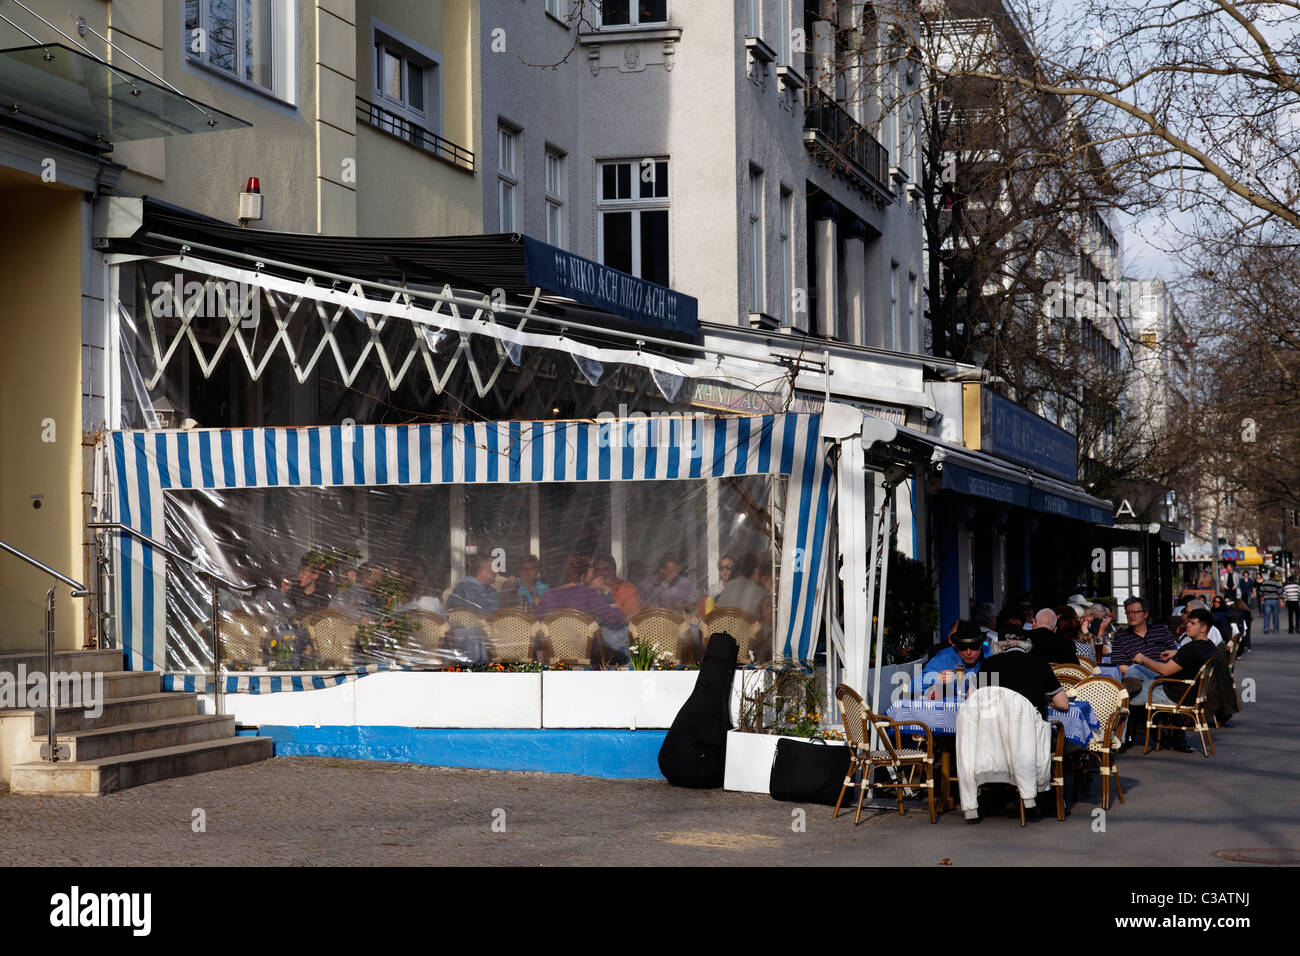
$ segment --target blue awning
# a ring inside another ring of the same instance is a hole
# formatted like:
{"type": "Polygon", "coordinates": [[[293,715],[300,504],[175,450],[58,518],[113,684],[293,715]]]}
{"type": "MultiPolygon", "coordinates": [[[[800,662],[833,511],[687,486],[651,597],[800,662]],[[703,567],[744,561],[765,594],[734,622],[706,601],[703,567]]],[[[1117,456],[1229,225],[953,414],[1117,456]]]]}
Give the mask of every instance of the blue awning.
{"type": "Polygon", "coordinates": [[[1022,507],[1030,507],[1030,490],[1027,483],[973,468],[969,468],[946,461],[941,472],[942,488],[963,494],[984,498],[1006,504],[1022,507]]]}
{"type": "Polygon", "coordinates": [[[1108,503],[1063,482],[1026,472],[1022,475],[1013,473],[998,465],[984,463],[972,456],[956,453],[944,458],[941,473],[941,488],[955,492],[1102,526],[1113,526],[1113,515],[1108,503]]]}

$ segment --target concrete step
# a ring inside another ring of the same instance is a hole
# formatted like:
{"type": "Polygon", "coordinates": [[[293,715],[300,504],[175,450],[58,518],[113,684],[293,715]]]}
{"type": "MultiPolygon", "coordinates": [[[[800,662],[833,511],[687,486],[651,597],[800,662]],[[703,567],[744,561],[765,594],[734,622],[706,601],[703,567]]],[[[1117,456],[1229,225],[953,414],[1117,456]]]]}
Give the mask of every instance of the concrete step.
{"type": "MultiPolygon", "coordinates": [[[[55,650],[55,672],[120,672],[124,663],[123,652],[119,649],[90,650],[86,649],[55,650]]],[[[26,673],[45,672],[45,651],[28,650],[0,652],[0,671],[16,675],[20,664],[24,665],[26,673]]]]}
{"type": "MultiPolygon", "coordinates": [[[[235,716],[193,715],[164,720],[120,725],[55,735],[58,744],[68,744],[72,761],[81,761],[222,739],[234,738],[235,732],[235,716]]],[[[35,738],[37,745],[45,742],[45,738],[35,738]]]]}
{"type": "MultiPolygon", "coordinates": [[[[193,715],[198,712],[197,695],[192,693],[160,692],[123,698],[105,700],[102,704],[102,713],[97,717],[87,716],[85,707],[57,707],[55,713],[55,733],[70,733],[83,730],[99,729],[128,724],[135,724],[193,715]]],[[[6,716],[28,713],[33,717],[33,734],[38,737],[47,735],[47,712],[42,708],[38,709],[3,711],[6,716]]]]}
{"type": "Polygon", "coordinates": [[[229,768],[270,758],[273,754],[273,740],[261,737],[236,737],[74,762],[20,764],[13,767],[10,775],[11,793],[18,794],[99,795],[164,779],[229,768]]]}
{"type": "Polygon", "coordinates": [[[103,673],[105,699],[119,699],[160,693],[162,672],[154,671],[112,671],[103,673]]]}

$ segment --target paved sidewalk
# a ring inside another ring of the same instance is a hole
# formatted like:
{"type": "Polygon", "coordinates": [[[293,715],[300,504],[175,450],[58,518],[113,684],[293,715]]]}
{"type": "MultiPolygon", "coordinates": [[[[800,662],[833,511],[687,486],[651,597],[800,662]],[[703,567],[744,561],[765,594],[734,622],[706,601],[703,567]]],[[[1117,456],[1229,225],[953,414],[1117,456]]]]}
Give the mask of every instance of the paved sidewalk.
{"type": "Polygon", "coordinates": [[[222,772],[175,779],[95,799],[0,795],[0,863],[11,865],[443,865],[923,865],[1213,865],[1235,866],[1213,856],[1219,848],[1300,848],[1293,803],[1300,766],[1300,640],[1283,635],[1256,639],[1257,650],[1240,661],[1238,679],[1254,678],[1256,700],[1215,736],[1218,755],[1131,752],[1119,760],[1128,803],[1113,803],[1102,833],[1094,830],[1099,793],[1077,805],[1064,824],[1048,818],[1021,830],[1017,821],[997,818],[969,827],[955,811],[931,826],[924,811],[874,814],[855,829],[850,813],[832,821],[827,807],[801,808],[756,795],[674,789],[661,781],[613,781],[562,775],[459,770],[318,758],[282,758],[222,772]],[[204,811],[206,832],[194,832],[195,809],[204,811]]]}

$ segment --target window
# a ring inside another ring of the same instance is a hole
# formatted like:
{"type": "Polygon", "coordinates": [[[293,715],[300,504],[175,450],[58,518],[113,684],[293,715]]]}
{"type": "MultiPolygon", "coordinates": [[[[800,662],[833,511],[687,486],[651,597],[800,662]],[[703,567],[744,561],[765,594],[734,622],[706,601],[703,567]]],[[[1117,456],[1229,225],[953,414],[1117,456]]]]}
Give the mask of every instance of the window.
{"type": "Polygon", "coordinates": [[[763,278],[764,266],[762,213],[763,209],[763,180],[762,171],[750,166],[749,175],[749,225],[750,239],[751,303],[750,312],[764,312],[763,278]]]}
{"type": "Polygon", "coordinates": [[[791,241],[794,226],[793,219],[793,199],[791,190],[782,186],[780,196],[779,248],[781,273],[781,302],[779,316],[782,326],[788,327],[792,325],[792,289],[791,284],[793,269],[793,249],[791,241]]]}
{"type": "Polygon", "coordinates": [[[564,205],[566,194],[565,156],[553,148],[548,146],[545,158],[546,242],[561,247],[565,246],[564,205]]]}
{"type": "Polygon", "coordinates": [[[900,312],[899,294],[900,266],[894,262],[891,266],[890,279],[890,322],[886,347],[892,349],[897,348],[900,312]]]}
{"type": "Polygon", "coordinates": [[[747,31],[746,36],[755,37],[761,37],[761,0],[748,0],[748,12],[747,31]]]}
{"type": "Polygon", "coordinates": [[[629,26],[666,23],[668,19],[667,12],[667,0],[601,0],[600,7],[601,26],[629,26]]]}
{"type": "Polygon", "coordinates": [[[288,102],[293,102],[296,95],[296,29],[294,9],[296,5],[286,0],[185,0],[185,33],[183,44],[188,59],[240,83],[260,89],[288,102]]]}
{"type": "Polygon", "coordinates": [[[441,97],[437,58],[429,51],[418,49],[414,43],[391,31],[376,29],[374,33],[375,53],[372,122],[378,127],[422,146],[427,142],[423,132],[439,133],[441,125],[440,104],[441,97]]]}
{"type": "Polygon", "coordinates": [[[778,65],[791,65],[791,36],[789,4],[790,0],[777,0],[776,6],[777,10],[777,31],[778,65]]]}
{"type": "Polygon", "coordinates": [[[557,19],[564,20],[568,14],[568,0],[545,0],[545,11],[557,19]]]}
{"type": "Polygon", "coordinates": [[[1121,623],[1128,623],[1123,608],[1123,602],[1131,597],[1141,596],[1141,553],[1138,549],[1116,548],[1111,551],[1112,566],[1112,583],[1111,592],[1115,597],[1120,609],[1121,623]]]}
{"type": "Polygon", "coordinates": [[[908,286],[908,317],[900,350],[909,352],[913,351],[912,340],[917,327],[916,322],[917,310],[919,302],[917,276],[913,273],[909,273],[908,286]]]}
{"type": "Polygon", "coordinates": [[[498,130],[498,188],[499,210],[499,232],[506,233],[520,231],[518,185],[516,168],[519,134],[518,130],[501,125],[498,130]]]}
{"type": "Polygon", "coordinates": [[[603,264],[665,286],[669,285],[669,172],[667,159],[648,159],[639,161],[620,161],[599,163],[598,228],[598,246],[603,264]]]}

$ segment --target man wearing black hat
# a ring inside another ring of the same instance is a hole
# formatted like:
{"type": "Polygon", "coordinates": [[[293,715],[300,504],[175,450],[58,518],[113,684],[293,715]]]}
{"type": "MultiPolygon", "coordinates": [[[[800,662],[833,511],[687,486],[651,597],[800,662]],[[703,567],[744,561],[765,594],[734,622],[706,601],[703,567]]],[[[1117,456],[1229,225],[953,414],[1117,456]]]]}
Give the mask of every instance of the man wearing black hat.
{"type": "Polygon", "coordinates": [[[950,646],[936,653],[926,664],[915,691],[923,693],[927,698],[936,699],[942,696],[953,696],[958,671],[964,671],[966,675],[977,674],[988,651],[983,631],[971,621],[957,621],[948,637],[950,646]]]}

